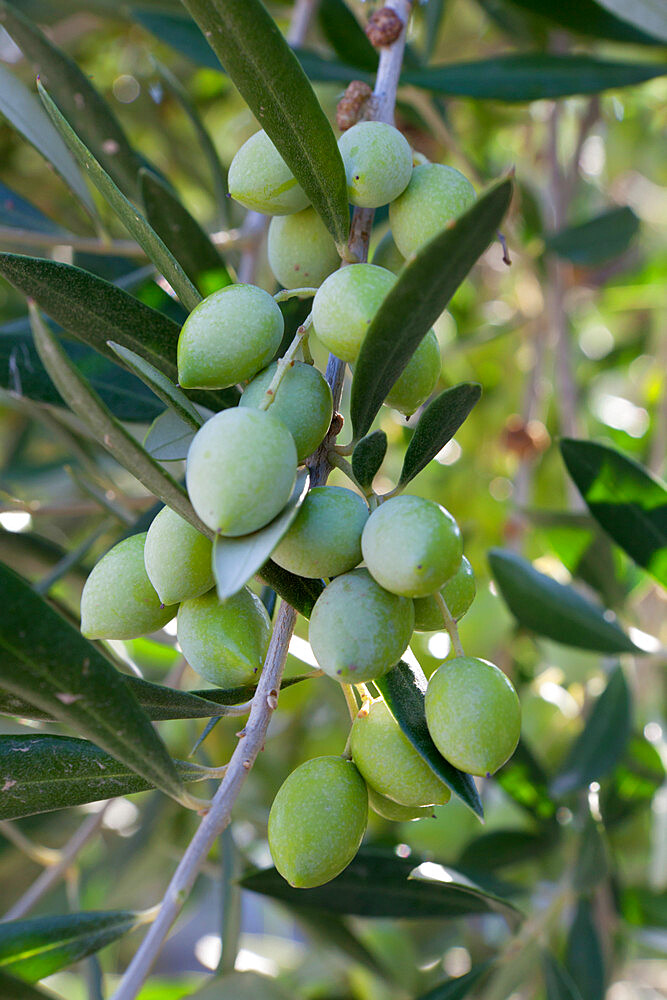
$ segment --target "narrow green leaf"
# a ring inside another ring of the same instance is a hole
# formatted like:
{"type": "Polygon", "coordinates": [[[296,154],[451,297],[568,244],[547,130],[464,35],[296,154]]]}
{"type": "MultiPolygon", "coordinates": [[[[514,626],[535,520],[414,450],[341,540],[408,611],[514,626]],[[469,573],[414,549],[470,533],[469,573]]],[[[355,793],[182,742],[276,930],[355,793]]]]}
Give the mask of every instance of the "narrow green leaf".
{"type": "Polygon", "coordinates": [[[127,199],[71,126],[40,82],[38,80],[38,91],[48,115],[77,161],[131,235],[165,278],[188,311],[192,310],[201,300],[201,296],[163,242],[132,203],[127,199]]]}
{"type": "Polygon", "coordinates": [[[387,449],[387,437],[384,431],[377,430],[363,438],[356,446],[352,455],[352,470],[360,486],[364,489],[370,489],[374,478],[384,459],[387,449]]]}
{"type": "Polygon", "coordinates": [[[33,704],[74,729],[168,794],[183,801],[183,787],[164,744],[130,691],[108,660],[69,623],[63,618],[20,577],[0,563],[0,650],[0,685],[11,693],[33,704]]]}
{"type": "Polygon", "coordinates": [[[320,0],[317,11],[318,23],[326,39],[338,57],[351,66],[360,68],[374,74],[378,65],[378,54],[354,15],[344,0],[320,0]]]}
{"type": "MultiPolygon", "coordinates": [[[[0,797],[0,820],[11,820],[152,789],[155,785],[87,740],[58,736],[0,736],[0,777],[3,791],[0,797]]],[[[210,770],[193,763],[174,761],[174,766],[180,780],[185,782],[201,781],[211,776],[210,770]]]]}
{"type": "Polygon", "coordinates": [[[390,389],[405,367],[419,344],[476,261],[493,239],[509,205],[512,194],[512,180],[505,180],[489,190],[465,214],[427,243],[411,261],[407,263],[370,324],[356,364],[352,383],[350,409],[354,438],[358,439],[365,436],[390,389]]]}
{"type": "Polygon", "coordinates": [[[510,551],[491,549],[488,556],[490,566],[501,593],[510,610],[521,626],[562,644],[606,653],[641,652],[615,622],[614,617],[586,599],[571,586],[560,584],[550,577],[534,569],[530,562],[510,551]]]}
{"type": "Polygon", "coordinates": [[[213,568],[219,597],[222,602],[235,594],[260,570],[293,522],[307,494],[310,478],[309,471],[303,470],[298,473],[293,491],[285,507],[274,519],[262,528],[250,534],[236,537],[215,536],[213,558],[213,568]]]}
{"type": "Polygon", "coordinates": [[[152,172],[144,170],[140,174],[142,199],[148,222],[174,255],[193,284],[201,290],[200,279],[214,273],[216,284],[221,288],[233,282],[220,255],[203,229],[164,183],[152,172]]]}
{"type": "Polygon", "coordinates": [[[638,217],[628,206],[611,209],[583,223],[569,227],[547,236],[545,240],[546,249],[581,266],[595,267],[624,253],[637,233],[640,225],[638,217]]]}
{"type": "Polygon", "coordinates": [[[483,871],[496,869],[538,858],[554,848],[554,838],[548,830],[538,832],[516,829],[500,829],[483,834],[468,842],[457,861],[457,866],[463,870],[468,869],[483,871]]]}
{"type": "Polygon", "coordinates": [[[349,230],[349,211],[344,167],[332,129],[298,61],[260,0],[184,0],[184,4],[204,33],[207,40],[253,113],[269,136],[339,245],[346,243],[349,230]]]}
{"type": "Polygon", "coordinates": [[[623,822],[638,810],[650,804],[655,794],[665,781],[667,776],[659,751],[647,740],[642,736],[631,736],[623,756],[610,775],[603,784],[600,793],[600,810],[605,828],[610,829],[614,826],[623,822]]]}
{"type": "Polygon", "coordinates": [[[24,54],[30,61],[43,84],[52,91],[65,117],[76,122],[81,137],[107,172],[122,189],[135,196],[138,192],[138,172],[142,164],[141,158],[131,147],[124,132],[112,110],[91,83],[89,77],[60,49],[55,46],[16,6],[4,1],[0,3],[0,24],[7,30],[24,54]]]}
{"type": "Polygon", "coordinates": [[[547,1000],[583,1000],[578,988],[565,968],[551,952],[544,951],[542,961],[547,1000]]]}
{"type": "Polygon", "coordinates": [[[10,123],[53,167],[91,216],[96,216],[96,210],[90,194],[75,161],[37,99],[4,65],[0,62],[0,112],[10,123]]]}
{"type": "Polygon", "coordinates": [[[309,618],[315,603],[317,599],[324,589],[324,583],[320,580],[301,577],[291,573],[270,560],[261,567],[258,573],[260,580],[266,585],[270,587],[283,599],[305,617],[309,618]]]}
{"type": "Polygon", "coordinates": [[[609,857],[601,826],[589,815],[579,839],[579,847],[572,878],[573,888],[578,892],[591,892],[609,876],[609,857]]]}
{"type": "Polygon", "coordinates": [[[667,44],[667,6],[660,0],[595,0],[598,4],[614,15],[633,26],[641,32],[653,36],[657,43],[667,44]]]}
{"type": "Polygon", "coordinates": [[[117,356],[166,404],[171,407],[178,417],[190,428],[196,432],[203,424],[204,420],[184,392],[160,371],[136,353],[113,341],[109,341],[108,345],[117,356]]]}
{"type": "Polygon", "coordinates": [[[470,995],[472,990],[484,976],[488,973],[492,966],[492,962],[488,961],[472,967],[469,972],[459,977],[450,979],[421,995],[417,1000],[463,1000],[470,995]]]}
{"type": "Polygon", "coordinates": [[[655,45],[655,39],[638,30],[600,7],[596,0],[561,0],[557,5],[550,0],[512,0],[514,5],[570,30],[585,35],[621,42],[655,45]]]}
{"type": "Polygon", "coordinates": [[[588,899],[581,897],[578,902],[576,913],[569,932],[566,950],[566,968],[583,1000],[605,1000],[605,975],[604,960],[601,942],[595,923],[591,904],[588,899]]]}
{"type": "Polygon", "coordinates": [[[521,739],[511,759],[500,769],[494,777],[506,794],[521,806],[543,826],[552,821],[556,811],[556,806],[549,792],[547,776],[538,762],[521,739]]]}
{"type": "Polygon", "coordinates": [[[311,909],[304,909],[300,911],[294,910],[296,918],[308,935],[312,937],[326,949],[336,948],[350,960],[369,969],[373,974],[392,983],[391,975],[353,931],[344,917],[337,916],[329,912],[321,913],[311,909]]]}
{"type": "Polygon", "coordinates": [[[632,886],[620,890],[620,912],[625,920],[634,927],[652,927],[659,928],[664,934],[664,929],[667,924],[667,894],[662,890],[653,891],[642,886],[632,886]]]}
{"type": "Polygon", "coordinates": [[[170,407],[154,420],[146,435],[143,443],[145,449],[151,457],[160,462],[175,461],[182,461],[186,459],[188,450],[196,432],[190,421],[186,422],[170,407]]]}
{"type": "Polygon", "coordinates": [[[39,917],[23,920],[0,923],[0,969],[31,982],[35,982],[99,950],[147,921],[145,914],[129,911],[91,911],[54,916],[39,917]]]}
{"type": "Polygon", "coordinates": [[[180,12],[146,10],[138,6],[131,7],[131,15],[134,21],[162,42],[188,58],[196,65],[221,72],[222,68],[219,60],[209,45],[197,24],[185,14],[179,1],[180,12]]]}
{"type": "Polygon", "coordinates": [[[14,977],[4,972],[0,971],[0,1000],[59,1000],[61,999],[51,992],[46,993],[28,983],[14,977]]]}
{"type": "Polygon", "coordinates": [[[636,562],[667,587],[667,488],[641,466],[614,449],[592,442],[564,438],[559,446],[569,473],[578,488],[592,515],[613,540],[636,562]]]}
{"type": "Polygon", "coordinates": [[[35,206],[0,181],[0,225],[2,226],[35,232],[57,235],[62,234],[65,241],[68,232],[45,215],[35,206]]]}
{"type": "Polygon", "coordinates": [[[483,819],[483,808],[472,776],[458,770],[441,755],[434,744],[427,727],[424,706],[424,696],[427,684],[424,672],[401,661],[391,670],[374,681],[405,736],[437,776],[479,817],[483,819]]]}
{"type": "Polygon", "coordinates": [[[596,701],[592,711],[583,731],[579,736],[552,783],[552,790],[555,795],[562,795],[586,787],[593,781],[598,781],[612,770],[624,753],[630,735],[631,713],[631,699],[622,668],[618,666],[610,675],[606,688],[596,701]]]}
{"type": "Polygon", "coordinates": [[[405,485],[427,466],[428,464],[452,438],[481,397],[482,389],[477,383],[462,383],[440,393],[424,410],[420,417],[405,454],[399,485],[405,485]]]}

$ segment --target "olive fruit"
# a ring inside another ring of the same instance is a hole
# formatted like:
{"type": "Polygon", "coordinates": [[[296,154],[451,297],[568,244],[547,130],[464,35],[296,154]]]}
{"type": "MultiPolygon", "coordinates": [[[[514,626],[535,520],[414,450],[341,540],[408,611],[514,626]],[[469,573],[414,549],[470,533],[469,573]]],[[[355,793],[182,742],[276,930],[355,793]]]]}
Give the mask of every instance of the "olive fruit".
{"type": "Polygon", "coordinates": [[[186,388],[225,388],[250,378],[270,361],[280,345],[284,329],[284,320],[279,307],[271,295],[262,289],[251,284],[231,284],[212,293],[194,308],[184,323],[179,336],[177,354],[179,384],[186,388]]]}
{"type": "Polygon", "coordinates": [[[342,135],[338,143],[346,174],[349,201],[355,206],[374,208],[387,204],[399,196],[409,183],[413,168],[412,151],[406,139],[394,126],[378,121],[356,123],[342,135]]]}
{"type": "Polygon", "coordinates": [[[422,806],[448,803],[451,794],[449,788],[440,780],[417,752],[403,733],[386,704],[379,699],[362,707],[351,728],[350,748],[354,762],[368,785],[385,797],[404,806],[422,806]]]}
{"type": "Polygon", "coordinates": [[[387,590],[405,597],[423,597],[434,593],[455,573],[462,556],[462,540],[459,528],[451,514],[435,502],[416,496],[403,495],[387,500],[371,514],[362,534],[362,552],[369,571],[375,580],[387,590]]]}
{"type": "Polygon", "coordinates": [[[357,853],[367,825],[368,797],[366,786],[354,763],[341,757],[323,756],[304,763],[291,773],[280,788],[271,807],[268,824],[268,841],[274,864],[282,876],[295,888],[312,888],[328,882],[344,870],[357,853]]]}
{"type": "Polygon", "coordinates": [[[164,507],[152,521],[145,540],[144,558],[147,575],[163,604],[177,604],[188,599],[198,597],[212,588],[214,584],[212,565],[212,542],[194,527],[168,507],[164,507]]]}
{"type": "Polygon", "coordinates": [[[285,215],[301,211],[310,203],[308,198],[265,131],[260,130],[248,139],[234,156],[228,172],[228,187],[231,196],[246,207],[261,213],[272,215],[285,215]]]}
{"type": "MultiPolygon", "coordinates": [[[[284,375],[268,411],[272,415],[280,419],[291,433],[296,445],[298,461],[302,461],[318,447],[329,428],[333,412],[332,390],[318,369],[302,362],[295,362],[284,375]]],[[[277,363],[273,363],[255,377],[243,392],[239,406],[258,408],[263,400],[277,369],[277,363]]]]}
{"type": "Polygon", "coordinates": [[[318,289],[313,301],[313,328],[320,341],[341,360],[352,363],[356,360],[368,327],[378,308],[397,279],[390,271],[372,264],[361,263],[346,266],[331,274],[318,289]]]}
{"type": "MultiPolygon", "coordinates": [[[[464,555],[456,572],[445,584],[440,591],[453,618],[457,621],[466,613],[474,600],[476,589],[474,573],[468,559],[464,555]]],[[[443,629],[443,616],[438,604],[433,596],[422,598],[414,599],[415,617],[415,631],[434,631],[443,629]]]]}
{"type": "Polygon", "coordinates": [[[203,425],[193,439],[188,451],[186,471],[186,484],[190,499],[197,514],[209,528],[224,535],[237,536],[255,531],[271,521],[287,503],[296,480],[297,454],[294,439],[281,420],[267,412],[247,407],[234,407],[218,413],[203,425]]]}
{"type": "Polygon", "coordinates": [[[215,589],[200,597],[184,601],[179,608],[177,619],[177,637],[184,656],[193,669],[208,681],[222,687],[233,687],[250,683],[263,664],[270,638],[271,628],[269,617],[260,599],[246,587],[224,601],[220,601],[215,589]]]}
{"type": "Polygon", "coordinates": [[[382,795],[368,785],[369,806],[372,810],[385,819],[396,822],[406,822],[425,817],[430,817],[434,815],[432,806],[420,807],[411,807],[402,805],[382,795]]]}
{"type": "Polygon", "coordinates": [[[368,506],[360,495],[344,487],[322,486],[313,488],[307,495],[293,523],[270,557],[283,568],[300,576],[314,578],[337,576],[352,569],[361,562],[361,534],[368,517],[368,506]]]}
{"type": "Polygon", "coordinates": [[[392,234],[399,250],[407,259],[416,253],[451,221],[467,210],[475,202],[475,191],[470,182],[457,169],[441,164],[428,163],[415,167],[408,185],[401,195],[390,205],[389,216],[392,234]]]}
{"type": "Polygon", "coordinates": [[[146,537],[145,532],[123,539],[104,555],[88,576],[81,595],[81,633],[91,639],[131,639],[159,630],[175,616],[177,607],[163,605],[147,575],[144,560],[144,545],[146,537]]]}
{"type": "Polygon", "coordinates": [[[269,265],[276,280],[286,288],[316,287],[340,265],[340,258],[333,239],[326,227],[314,209],[310,207],[300,212],[287,216],[274,217],[269,225],[267,247],[269,265]]]}
{"type": "Polygon", "coordinates": [[[397,275],[405,264],[405,259],[400,252],[397,247],[390,231],[388,231],[379,242],[373,254],[372,261],[374,265],[381,266],[397,275]]]}
{"type": "Polygon", "coordinates": [[[520,703],[513,685],[500,669],[488,661],[468,656],[459,656],[443,663],[430,678],[425,697],[425,712],[429,732],[438,749],[449,762],[459,769],[474,775],[491,775],[510,758],[519,740],[521,721],[520,703]]]}
{"type": "Polygon", "coordinates": [[[339,576],[328,585],[318,598],[312,612],[309,625],[309,640],[318,664],[327,674],[343,683],[360,683],[380,676],[397,663],[408,644],[413,630],[414,614],[412,601],[388,592],[376,583],[366,569],[360,568],[339,576]]]}
{"type": "Polygon", "coordinates": [[[385,402],[407,416],[411,416],[422,403],[429,397],[436,385],[440,374],[441,367],[440,348],[434,331],[430,330],[422,340],[405,368],[387,395],[385,402]]]}

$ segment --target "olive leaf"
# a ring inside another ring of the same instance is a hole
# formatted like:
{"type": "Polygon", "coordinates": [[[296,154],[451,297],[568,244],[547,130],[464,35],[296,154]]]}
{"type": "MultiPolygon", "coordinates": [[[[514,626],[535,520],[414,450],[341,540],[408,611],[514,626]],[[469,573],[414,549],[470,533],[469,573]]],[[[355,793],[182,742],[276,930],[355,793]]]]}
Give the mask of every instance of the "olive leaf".
{"type": "Polygon", "coordinates": [[[481,397],[482,387],[476,383],[462,383],[440,393],[422,412],[405,454],[399,485],[404,486],[428,465],[428,464],[452,438],[481,397]]]}
{"type": "Polygon", "coordinates": [[[356,446],[352,455],[352,470],[360,486],[364,489],[370,489],[374,478],[384,459],[387,449],[387,437],[384,431],[377,430],[363,438],[356,446]]]}
{"type": "Polygon", "coordinates": [[[144,359],[134,352],[115,342],[109,340],[108,345],[117,356],[140,378],[144,381],[163,402],[168,405],[183,423],[196,432],[204,424],[204,419],[182,390],[178,387],[165,375],[144,359]]]}

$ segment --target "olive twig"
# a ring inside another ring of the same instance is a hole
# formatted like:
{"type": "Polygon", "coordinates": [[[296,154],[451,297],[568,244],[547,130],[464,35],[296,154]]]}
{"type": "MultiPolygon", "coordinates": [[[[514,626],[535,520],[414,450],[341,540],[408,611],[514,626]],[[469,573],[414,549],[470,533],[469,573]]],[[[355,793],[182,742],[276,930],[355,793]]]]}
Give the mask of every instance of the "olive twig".
{"type": "Polygon", "coordinates": [[[442,593],[437,591],[432,595],[442,614],[445,627],[450,637],[451,642],[457,656],[464,656],[465,654],[459,636],[457,625],[455,620],[451,614],[442,593]]]}
{"type": "Polygon", "coordinates": [[[317,291],[317,288],[309,287],[297,287],[299,288],[283,289],[273,295],[274,300],[278,303],[282,302],[294,297],[301,299],[310,298],[314,297],[317,291]]]}
{"type": "Polygon", "coordinates": [[[342,684],[341,686],[352,722],[356,718],[359,708],[357,703],[353,686],[348,684],[342,684]]]}
{"type": "Polygon", "coordinates": [[[357,479],[353,471],[351,464],[335,450],[331,449],[328,453],[328,458],[331,465],[341,470],[360,491],[367,497],[372,494],[372,490],[369,492],[363,488],[357,479]]]}
{"type": "Polygon", "coordinates": [[[284,355],[278,360],[276,370],[264,397],[257,408],[266,411],[274,400],[281,382],[288,370],[294,366],[294,358],[299,348],[306,342],[312,323],[312,312],[298,328],[296,334],[284,355]]]}

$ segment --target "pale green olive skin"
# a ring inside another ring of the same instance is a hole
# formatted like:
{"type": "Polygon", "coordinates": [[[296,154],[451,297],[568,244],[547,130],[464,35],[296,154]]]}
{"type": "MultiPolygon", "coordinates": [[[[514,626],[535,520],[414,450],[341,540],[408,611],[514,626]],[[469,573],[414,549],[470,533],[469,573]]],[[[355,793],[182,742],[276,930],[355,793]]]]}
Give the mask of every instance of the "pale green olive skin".
{"type": "Polygon", "coordinates": [[[177,353],[179,384],[185,388],[222,389],[251,378],[271,360],[280,345],[284,330],[284,320],[279,307],[271,295],[259,287],[247,284],[232,284],[212,293],[194,308],[184,323],[179,336],[177,353]]]}
{"type": "Polygon", "coordinates": [[[419,408],[432,393],[439,379],[441,368],[440,348],[434,331],[430,330],[423,339],[402,373],[394,384],[385,401],[390,406],[409,417],[419,408]]]}
{"type": "Polygon", "coordinates": [[[368,785],[385,797],[403,806],[418,807],[449,802],[451,794],[449,788],[437,777],[428,765],[420,756],[403,733],[386,704],[379,699],[363,707],[351,726],[350,749],[356,766],[368,785]]]}
{"type": "Polygon", "coordinates": [[[375,249],[372,259],[374,265],[383,267],[396,275],[400,272],[405,264],[405,259],[398,249],[390,231],[389,230],[382,238],[375,249]]]}
{"type": "Polygon", "coordinates": [[[333,239],[323,222],[313,208],[309,207],[293,215],[274,217],[269,226],[267,245],[268,261],[274,276],[280,284],[289,289],[300,287],[319,287],[326,277],[340,266],[340,258],[333,239]]]}
{"type": "Polygon", "coordinates": [[[462,771],[479,776],[494,774],[511,756],[519,740],[521,724],[521,712],[519,700],[513,685],[500,669],[486,660],[465,656],[461,656],[444,662],[430,678],[425,697],[425,712],[429,732],[439,751],[449,762],[462,771]]]}
{"type": "MultiPolygon", "coordinates": [[[[281,420],[293,436],[297,451],[297,456],[299,463],[312,454],[322,441],[329,428],[333,413],[333,401],[330,387],[318,369],[302,362],[295,362],[293,366],[285,373],[267,412],[281,420]]],[[[277,368],[277,363],[273,363],[255,377],[243,392],[239,406],[258,408],[264,399],[277,368]]]]}
{"type": "Polygon", "coordinates": [[[177,608],[173,606],[164,606],[146,574],[144,559],[145,532],[131,536],[116,544],[95,566],[86,580],[81,597],[81,633],[91,639],[130,639],[154,632],[164,627],[176,614],[177,608]]]}
{"type": "Polygon", "coordinates": [[[343,487],[324,486],[313,488],[307,495],[294,522],[270,557],[281,567],[300,576],[311,578],[331,578],[350,571],[361,562],[361,535],[369,514],[367,505],[361,496],[343,487]]]}
{"type": "Polygon", "coordinates": [[[438,504],[420,497],[404,495],[389,499],[371,514],[362,534],[362,552],[369,571],[375,580],[387,590],[405,597],[424,597],[434,593],[456,572],[462,556],[462,540],[459,528],[451,514],[438,504]]]}
{"type": "Polygon", "coordinates": [[[183,602],[179,609],[177,620],[177,637],[184,656],[194,671],[210,682],[224,688],[234,687],[252,682],[261,668],[268,648],[271,630],[270,619],[260,599],[247,588],[243,589],[221,603],[214,589],[202,596],[183,602]]]}
{"type": "MultiPolygon", "coordinates": [[[[455,574],[447,581],[440,591],[453,618],[457,621],[465,615],[474,600],[476,589],[474,573],[468,559],[463,556],[459,567],[455,574]]],[[[415,617],[415,631],[431,631],[442,630],[444,626],[442,613],[434,597],[414,599],[415,617]]]]}
{"type": "Polygon", "coordinates": [[[331,274],[318,289],[313,301],[313,328],[319,340],[341,360],[351,363],[355,362],[371,321],[382,302],[395,283],[396,277],[386,269],[370,264],[361,263],[346,266],[331,274]]]}
{"type": "Polygon", "coordinates": [[[144,548],[145,567],[150,581],[164,605],[177,604],[205,593],[213,587],[214,581],[212,566],[212,542],[194,527],[168,507],[164,507],[155,517],[148,530],[144,548]]]}
{"type": "Polygon", "coordinates": [[[397,663],[408,644],[413,630],[414,612],[412,600],[391,594],[376,583],[366,569],[360,568],[339,576],[328,585],[316,601],[309,623],[309,640],[319,666],[330,676],[342,683],[360,683],[381,676],[397,663]]]}
{"type": "Polygon", "coordinates": [[[395,822],[407,822],[423,818],[434,817],[433,806],[421,807],[410,807],[401,805],[382,795],[370,786],[368,785],[369,807],[376,813],[385,819],[395,822]]]}
{"type": "Polygon", "coordinates": [[[428,163],[415,167],[409,184],[402,194],[390,205],[389,216],[392,234],[400,253],[407,259],[415,254],[451,222],[473,205],[476,196],[474,188],[463,174],[451,167],[441,164],[428,163]]]}
{"type": "Polygon", "coordinates": [[[209,528],[224,535],[237,536],[258,530],[274,518],[287,503],[296,480],[297,454],[294,440],[282,421],[269,413],[248,407],[237,407],[222,411],[206,422],[196,434],[189,448],[186,469],[186,483],[189,496],[196,513],[209,528]]]}
{"type": "Polygon", "coordinates": [[[228,186],[231,197],[249,209],[268,215],[285,215],[301,211],[310,203],[308,198],[265,131],[261,130],[249,138],[234,156],[228,172],[228,186]]]}
{"type": "Polygon", "coordinates": [[[346,172],[349,202],[357,207],[376,208],[391,202],[400,195],[409,183],[413,168],[412,153],[409,143],[397,129],[384,122],[358,122],[345,132],[337,142],[346,172]]]}
{"type": "Polygon", "coordinates": [[[312,888],[329,882],[345,869],[357,853],[367,826],[368,812],[368,794],[365,784],[353,762],[340,757],[328,756],[313,759],[303,764],[290,774],[277,793],[270,812],[268,824],[268,841],[274,864],[282,876],[295,888],[312,888]]]}

